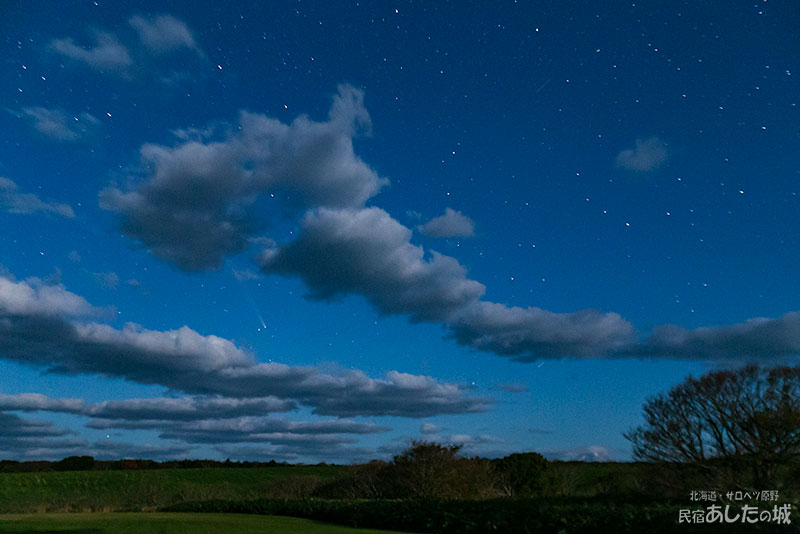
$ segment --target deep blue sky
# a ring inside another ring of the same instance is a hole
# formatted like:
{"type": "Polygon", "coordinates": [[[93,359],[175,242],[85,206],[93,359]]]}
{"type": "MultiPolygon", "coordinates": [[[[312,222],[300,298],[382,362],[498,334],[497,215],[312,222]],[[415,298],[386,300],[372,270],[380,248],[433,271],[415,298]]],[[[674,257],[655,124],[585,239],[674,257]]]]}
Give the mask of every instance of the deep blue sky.
{"type": "Polygon", "coordinates": [[[6,2],[2,23],[0,196],[0,458],[58,458],[69,455],[351,461],[389,456],[414,439],[458,442],[471,454],[498,455],[532,449],[553,458],[631,458],[623,432],[638,424],[644,399],[712,368],[795,362],[800,352],[800,128],[800,13],[790,1],[638,2],[493,2],[482,7],[442,2],[95,2],[6,2]]]}

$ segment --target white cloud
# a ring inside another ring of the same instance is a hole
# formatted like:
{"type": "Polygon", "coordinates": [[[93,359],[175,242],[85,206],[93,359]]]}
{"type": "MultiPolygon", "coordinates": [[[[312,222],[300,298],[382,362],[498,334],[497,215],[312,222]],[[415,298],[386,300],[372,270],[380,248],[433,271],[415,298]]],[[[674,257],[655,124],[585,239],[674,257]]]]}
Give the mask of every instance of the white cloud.
{"type": "Polygon", "coordinates": [[[431,237],[443,238],[450,237],[470,237],[474,236],[474,222],[468,217],[457,211],[447,207],[444,215],[432,219],[426,223],[417,227],[422,234],[431,237]]]}
{"type": "Polygon", "coordinates": [[[378,207],[355,210],[338,210],[321,208],[308,213],[304,218],[299,237],[285,246],[266,250],[260,258],[263,272],[300,276],[311,290],[310,296],[319,299],[328,299],[351,293],[363,295],[381,312],[389,314],[411,314],[414,320],[444,320],[455,312],[476,301],[486,290],[483,285],[466,277],[466,270],[453,258],[435,253],[426,261],[423,248],[410,243],[411,231],[378,207]]]}
{"type": "Polygon", "coordinates": [[[617,314],[587,310],[571,313],[555,313],[537,308],[510,307],[493,302],[479,302],[465,310],[450,326],[451,335],[458,343],[512,358],[518,361],[535,361],[541,358],[577,357],[582,358],[609,357],[634,341],[635,333],[632,325],[617,314]]]}
{"type": "Polygon", "coordinates": [[[82,297],[68,291],[62,285],[45,285],[39,278],[30,278],[24,281],[17,282],[4,275],[0,275],[0,315],[6,314],[19,315],[50,315],[83,316],[94,315],[99,311],[92,306],[82,297]]]}
{"type": "Polygon", "coordinates": [[[303,210],[309,207],[322,206],[335,208],[360,207],[387,183],[353,153],[353,138],[359,128],[369,124],[369,117],[363,105],[363,92],[343,84],[334,98],[327,122],[315,122],[302,115],[289,124],[257,114],[242,112],[238,124],[225,139],[214,141],[186,141],[175,147],[148,144],[141,148],[143,166],[152,170],[148,179],[133,190],[125,191],[115,187],[106,188],[100,195],[101,207],[119,214],[124,233],[145,244],[155,256],[170,262],[185,270],[198,270],[221,267],[223,255],[245,251],[264,221],[256,218],[250,207],[259,196],[277,195],[285,199],[282,208],[303,210]]]}
{"type": "Polygon", "coordinates": [[[455,384],[442,383],[430,377],[418,376],[392,371],[382,379],[371,378],[359,371],[351,371],[338,375],[327,374],[311,367],[290,366],[277,363],[257,363],[252,355],[237,347],[232,341],[212,335],[203,335],[185,326],[171,331],[156,331],[129,324],[121,330],[105,324],[75,321],[72,317],[90,314],[95,310],[83,299],[59,286],[44,286],[36,278],[18,283],[3,275],[0,279],[0,357],[56,372],[72,374],[97,374],[122,378],[145,384],[160,384],[174,390],[197,394],[244,398],[275,397],[311,407],[314,413],[333,416],[383,415],[407,417],[427,417],[439,414],[480,412],[488,409],[489,399],[469,396],[465,389],[455,384]]]}

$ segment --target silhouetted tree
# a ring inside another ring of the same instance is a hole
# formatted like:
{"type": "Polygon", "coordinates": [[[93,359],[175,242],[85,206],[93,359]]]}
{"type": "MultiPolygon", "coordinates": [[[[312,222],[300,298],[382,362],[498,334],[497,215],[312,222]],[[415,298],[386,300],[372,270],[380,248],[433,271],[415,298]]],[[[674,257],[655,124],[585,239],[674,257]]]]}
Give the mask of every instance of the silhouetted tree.
{"type": "Polygon", "coordinates": [[[393,458],[392,462],[381,472],[388,497],[438,499],[480,499],[499,495],[496,486],[496,478],[490,461],[484,458],[465,458],[458,455],[461,445],[448,445],[432,442],[414,441],[412,446],[393,458]]]}
{"type": "Polygon", "coordinates": [[[499,479],[506,494],[512,496],[542,496],[551,492],[554,484],[548,461],[540,454],[533,452],[526,453],[515,453],[493,462],[499,479]]]}
{"type": "Polygon", "coordinates": [[[698,378],[690,377],[666,393],[649,398],[644,407],[645,424],[626,433],[625,437],[632,442],[634,457],[641,460],[685,464],[697,468],[706,478],[756,489],[772,489],[780,487],[783,472],[789,472],[800,460],[800,367],[779,367],[767,369],[752,365],[733,371],[715,371],[698,378]]]}
{"type": "Polygon", "coordinates": [[[462,447],[458,445],[446,445],[430,442],[413,441],[411,447],[394,457],[392,464],[392,473],[394,477],[398,492],[402,497],[427,498],[442,497],[450,493],[450,488],[456,475],[456,466],[457,454],[462,447]]]}

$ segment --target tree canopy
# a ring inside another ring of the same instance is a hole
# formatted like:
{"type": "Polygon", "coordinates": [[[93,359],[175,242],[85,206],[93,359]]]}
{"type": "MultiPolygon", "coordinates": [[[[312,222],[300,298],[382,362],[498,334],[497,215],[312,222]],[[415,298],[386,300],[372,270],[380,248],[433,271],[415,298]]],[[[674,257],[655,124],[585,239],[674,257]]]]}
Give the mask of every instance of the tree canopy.
{"type": "Polygon", "coordinates": [[[777,367],[769,369],[751,365],[733,371],[727,370],[710,372],[698,378],[690,377],[667,392],[649,398],[644,406],[644,424],[624,434],[632,442],[634,457],[639,460],[690,464],[712,478],[725,477],[738,485],[769,489],[780,484],[781,474],[800,462],[800,367],[777,367]]]}

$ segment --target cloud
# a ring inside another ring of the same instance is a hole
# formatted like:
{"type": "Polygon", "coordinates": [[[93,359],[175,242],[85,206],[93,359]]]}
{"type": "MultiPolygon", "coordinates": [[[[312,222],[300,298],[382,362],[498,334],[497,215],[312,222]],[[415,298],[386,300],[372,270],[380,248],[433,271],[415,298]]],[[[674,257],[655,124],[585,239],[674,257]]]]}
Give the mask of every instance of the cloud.
{"type": "Polygon", "coordinates": [[[597,445],[569,448],[546,451],[542,451],[541,454],[551,460],[591,462],[594,461],[603,462],[614,461],[617,455],[609,448],[597,445]]]}
{"type": "MultiPolygon", "coordinates": [[[[387,182],[353,153],[353,136],[370,122],[361,91],[344,84],[338,88],[326,122],[315,122],[302,115],[288,125],[262,115],[242,111],[237,128],[228,128],[221,138],[212,140],[220,127],[180,132],[177,146],[144,145],[140,151],[147,178],[127,191],[111,185],[99,194],[101,207],[118,213],[124,233],[144,244],[154,255],[187,271],[220,268],[225,256],[243,251],[258,241],[266,245],[257,261],[263,273],[299,277],[309,289],[308,298],[330,301],[348,295],[363,295],[381,314],[405,314],[413,321],[442,322],[459,343],[525,361],[543,357],[602,357],[632,336],[632,326],[618,316],[589,310],[570,314],[557,314],[534,308],[518,308],[480,301],[486,286],[468,278],[466,269],[454,258],[412,244],[412,231],[383,210],[365,205],[387,182]],[[293,242],[279,243],[257,232],[279,213],[300,216],[300,230],[293,242]]],[[[430,229],[444,236],[445,232],[466,234],[466,217],[450,208],[430,229]]]]}
{"type": "Polygon", "coordinates": [[[311,441],[299,442],[282,445],[256,446],[222,445],[215,447],[215,450],[225,457],[237,460],[264,461],[268,459],[279,461],[294,463],[302,462],[313,463],[323,462],[345,464],[359,464],[375,459],[375,449],[355,446],[347,442],[332,443],[328,441],[311,441]]]}
{"type": "Polygon", "coordinates": [[[45,411],[78,414],[83,414],[86,410],[86,404],[83,400],[74,398],[62,399],[56,399],[35,393],[25,393],[12,395],[0,394],[0,412],[11,411],[45,411]]]}
{"type": "Polygon", "coordinates": [[[87,424],[89,428],[102,429],[148,430],[159,430],[161,439],[171,439],[191,443],[233,443],[258,442],[280,444],[302,443],[311,441],[318,442],[338,443],[353,442],[352,438],[344,437],[345,434],[365,435],[385,432],[390,429],[369,423],[360,423],[341,419],[311,422],[295,422],[281,419],[258,417],[240,417],[225,419],[207,419],[192,421],[154,420],[113,420],[97,419],[87,424]]]}
{"type": "Polygon", "coordinates": [[[344,417],[357,415],[378,416],[428,417],[436,414],[481,412],[488,408],[488,399],[468,396],[466,389],[456,384],[441,383],[432,378],[391,371],[382,379],[370,378],[358,370],[337,375],[326,374],[314,368],[271,363],[257,363],[253,355],[242,350],[229,340],[212,335],[202,335],[186,326],[170,331],[149,330],[133,324],[117,329],[105,324],[75,320],[74,316],[92,313],[94,309],[83,299],[59,286],[42,286],[38,280],[16,282],[0,276],[0,357],[64,374],[100,374],[146,384],[159,384],[178,391],[194,394],[247,398],[274,396],[311,407],[314,413],[344,417]]]}
{"type": "Polygon", "coordinates": [[[497,384],[496,387],[501,390],[510,393],[524,393],[528,391],[527,387],[525,384],[518,382],[502,384],[497,384]]]}
{"type": "Polygon", "coordinates": [[[651,137],[645,140],[637,139],[634,148],[622,150],[616,157],[616,164],[620,168],[636,172],[650,172],[656,170],[666,163],[668,156],[668,152],[667,145],[657,137],[651,137]]]}
{"type": "Polygon", "coordinates": [[[182,21],[170,15],[160,15],[149,18],[137,15],[129,19],[130,30],[117,32],[93,31],[93,46],[84,46],[71,37],[52,40],[49,45],[50,50],[71,61],[105,73],[113,73],[128,81],[137,80],[160,83],[165,86],[196,84],[203,71],[197,72],[196,68],[204,64],[207,58],[190,28],[182,21]]]}
{"type": "Polygon", "coordinates": [[[31,214],[39,212],[53,214],[74,219],[75,215],[71,207],[65,204],[43,201],[34,194],[19,192],[17,184],[8,178],[0,177],[0,209],[8,213],[21,214],[31,214]]]}
{"type": "MultiPolygon", "coordinates": [[[[315,122],[302,115],[289,124],[258,114],[241,112],[238,125],[179,132],[177,146],[143,145],[141,152],[146,179],[125,190],[112,185],[100,193],[101,206],[118,214],[124,233],[144,244],[157,257],[190,271],[221,267],[224,257],[258,244],[264,247],[256,262],[263,273],[299,278],[304,282],[310,299],[333,300],[350,295],[363,296],[380,314],[405,314],[413,321],[439,322],[458,344],[525,362],[548,358],[614,358],[627,356],[723,359],[747,350],[797,355],[797,346],[788,331],[769,342],[759,337],[768,327],[760,320],[739,329],[692,331],[668,326],[657,328],[649,341],[637,342],[633,325],[619,315],[591,309],[560,314],[535,307],[520,307],[482,300],[486,286],[468,277],[466,268],[454,258],[412,244],[413,232],[384,210],[366,204],[387,182],[353,152],[353,136],[370,122],[361,91],[343,84],[334,99],[326,122],[315,122]],[[299,218],[299,230],[289,242],[279,242],[262,233],[271,220],[281,217],[299,218]],[[738,345],[727,338],[748,340],[738,345]]],[[[188,391],[176,379],[170,387],[192,392],[259,396],[253,389],[269,384],[269,391],[291,390],[299,402],[313,406],[317,413],[350,415],[364,409],[359,396],[325,395],[349,383],[377,399],[391,391],[410,391],[389,377],[375,381],[361,374],[325,378],[322,397],[306,387],[323,376],[294,369],[284,378],[284,369],[255,364],[218,371],[213,386],[202,376],[188,391]]],[[[654,136],[619,154],[619,166],[644,173],[665,163],[668,156],[666,145],[654,136]]],[[[444,215],[418,227],[430,235],[467,235],[466,217],[448,207],[444,215]]],[[[454,389],[430,382],[427,401],[441,395],[443,405],[469,411],[468,405],[453,407],[454,389]]],[[[382,406],[386,413],[394,413],[397,404],[387,397],[382,406]]],[[[427,410],[416,411],[413,396],[407,411],[423,417],[427,410]]],[[[249,278],[253,273],[241,272],[238,278],[249,278]]]]}
{"type": "Polygon", "coordinates": [[[266,443],[298,450],[319,449],[322,456],[326,447],[338,448],[355,442],[351,436],[382,433],[391,429],[370,423],[362,423],[344,419],[320,420],[305,423],[263,416],[268,413],[294,410],[298,406],[292,401],[272,397],[241,399],[209,397],[127,399],[90,404],[78,399],[58,399],[32,393],[0,396],[0,450],[12,451],[15,457],[62,457],[75,454],[117,458],[143,455],[164,457],[187,454],[190,448],[185,444],[266,443]],[[109,442],[90,443],[78,438],[62,439],[72,432],[48,422],[23,419],[6,411],[46,411],[79,415],[91,418],[86,427],[97,430],[143,430],[158,431],[160,440],[169,440],[157,446],[140,447],[109,442]]]}
{"type": "Polygon", "coordinates": [[[56,108],[49,109],[42,107],[26,107],[21,110],[22,114],[32,120],[34,129],[45,136],[58,141],[72,142],[81,140],[97,130],[101,124],[99,120],[91,114],[84,112],[77,115],[68,115],[64,110],[56,108]]]}
{"type": "Polygon", "coordinates": [[[692,330],[673,325],[663,325],[655,328],[651,336],[642,343],[626,348],[621,354],[631,356],[744,363],[772,361],[777,363],[784,359],[800,356],[800,312],[790,312],[778,318],[752,318],[744,322],[727,326],[703,327],[692,330]]]}
{"type": "Polygon", "coordinates": [[[44,421],[24,419],[16,415],[0,412],[0,435],[3,443],[10,439],[53,437],[57,437],[71,434],[71,431],[61,428],[50,422],[44,421]]]}
{"type": "Polygon", "coordinates": [[[107,289],[116,290],[119,286],[119,276],[114,272],[97,272],[92,274],[97,282],[103,287],[107,289]]]}
{"type": "Polygon", "coordinates": [[[0,316],[6,315],[19,316],[40,316],[44,317],[61,315],[70,317],[94,315],[98,313],[98,309],[89,304],[84,298],[67,290],[61,285],[45,285],[39,278],[29,278],[23,281],[16,281],[7,274],[0,272],[0,316]]]}
{"type": "Polygon", "coordinates": [[[411,244],[411,231],[382,210],[374,207],[355,210],[319,208],[308,212],[303,219],[298,236],[291,242],[266,248],[259,259],[263,273],[300,277],[309,289],[309,298],[327,301],[350,294],[362,295],[382,314],[409,314],[412,321],[442,322],[459,344],[513,358],[519,361],[533,361],[540,358],[581,357],[605,357],[634,340],[633,326],[616,314],[586,310],[568,314],[558,314],[536,308],[518,308],[479,300],[485,290],[484,284],[468,279],[466,269],[453,258],[432,251],[428,260],[422,247],[411,244]]]}
{"type": "Polygon", "coordinates": [[[44,411],[75,414],[107,421],[105,425],[96,428],[113,428],[113,420],[140,421],[157,421],[165,427],[175,421],[194,421],[210,419],[226,419],[247,416],[262,416],[268,413],[292,411],[297,408],[296,403],[290,400],[270,397],[238,399],[234,398],[204,397],[158,398],[129,399],[89,404],[80,399],[69,398],[61,399],[34,393],[24,393],[11,395],[0,394],[0,412],[9,411],[44,411]]]}
{"type": "Polygon", "coordinates": [[[120,43],[116,35],[106,32],[100,32],[95,35],[95,46],[88,49],[78,45],[72,38],[56,39],[51,42],[50,47],[56,52],[63,56],[101,71],[121,71],[133,64],[128,49],[120,43]]]}
{"type": "Polygon", "coordinates": [[[468,217],[457,211],[447,207],[444,215],[432,219],[426,223],[418,226],[418,230],[424,235],[431,237],[441,238],[452,237],[470,237],[474,236],[474,222],[468,217]]]}
{"type": "Polygon", "coordinates": [[[123,419],[128,421],[155,420],[170,423],[174,421],[193,421],[207,419],[222,419],[246,416],[263,415],[267,413],[292,411],[297,408],[296,403],[290,400],[270,397],[238,399],[234,398],[194,397],[184,397],[180,398],[162,398],[128,399],[120,401],[108,401],[88,406],[82,411],[82,415],[109,420],[123,419]]]}
{"type": "Polygon", "coordinates": [[[152,52],[158,54],[173,52],[184,48],[202,53],[194,38],[193,33],[184,22],[169,15],[160,15],[148,20],[140,15],[129,18],[129,23],[137,32],[140,40],[145,47],[152,52]]]}
{"type": "Polygon", "coordinates": [[[246,269],[242,270],[233,269],[232,273],[234,277],[237,281],[244,281],[260,279],[261,278],[259,274],[251,270],[246,269]]]}
{"type": "Polygon", "coordinates": [[[143,458],[159,460],[182,459],[190,455],[192,448],[184,444],[164,443],[156,445],[137,445],[128,443],[107,441],[93,442],[78,438],[28,437],[5,437],[0,434],[0,455],[22,461],[43,460],[59,460],[69,456],[88,455],[100,460],[117,460],[121,458],[143,458]]]}
{"type": "Polygon", "coordinates": [[[420,433],[425,435],[436,434],[441,431],[440,427],[432,423],[427,422],[422,424],[419,431],[420,433]]]}
{"type": "Polygon", "coordinates": [[[354,154],[352,141],[359,127],[369,125],[369,117],[363,105],[363,93],[350,86],[342,85],[334,97],[327,122],[315,122],[302,115],[288,125],[258,114],[241,112],[238,125],[221,140],[187,141],[174,147],[146,144],[141,148],[142,166],[151,170],[149,177],[132,190],[124,191],[116,187],[108,187],[100,193],[100,207],[118,213],[124,234],[140,241],[156,256],[187,271],[220,268],[224,255],[244,251],[265,222],[256,220],[250,209],[258,197],[277,194],[285,199],[284,208],[302,209],[312,206],[340,208],[361,206],[387,183],[354,154]]]}
{"type": "Polygon", "coordinates": [[[450,335],[459,344],[509,357],[517,361],[528,362],[543,358],[557,358],[566,357],[585,358],[608,357],[634,340],[634,327],[615,313],[602,313],[592,310],[559,314],[537,308],[510,307],[493,302],[479,302],[463,312],[459,318],[450,325],[450,335]]]}
{"type": "Polygon", "coordinates": [[[455,259],[435,253],[425,260],[423,248],[410,243],[411,231],[378,207],[355,210],[340,210],[321,208],[310,212],[303,218],[300,236],[286,245],[266,250],[259,259],[264,273],[300,276],[310,289],[310,297],[316,299],[330,299],[352,293],[362,295],[381,312],[387,314],[410,314],[413,320],[444,320],[455,312],[476,301],[485,291],[484,285],[466,278],[466,270],[455,259]]]}

